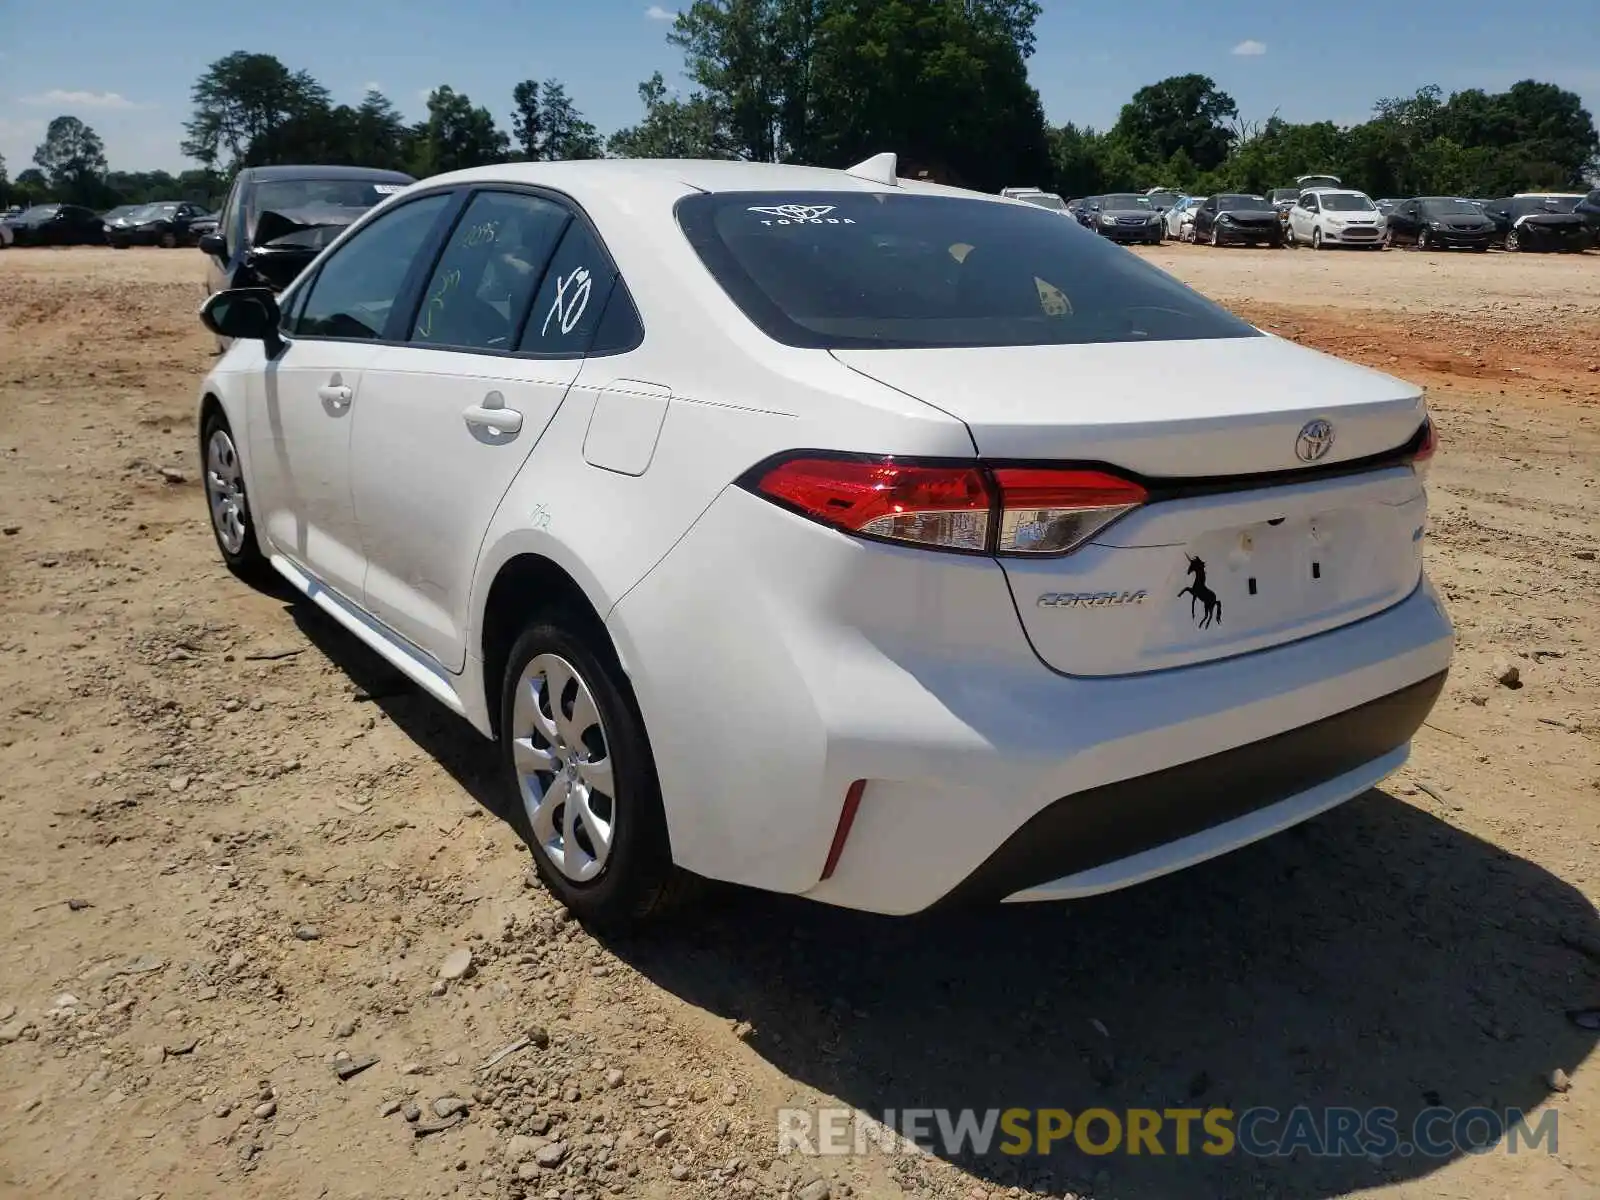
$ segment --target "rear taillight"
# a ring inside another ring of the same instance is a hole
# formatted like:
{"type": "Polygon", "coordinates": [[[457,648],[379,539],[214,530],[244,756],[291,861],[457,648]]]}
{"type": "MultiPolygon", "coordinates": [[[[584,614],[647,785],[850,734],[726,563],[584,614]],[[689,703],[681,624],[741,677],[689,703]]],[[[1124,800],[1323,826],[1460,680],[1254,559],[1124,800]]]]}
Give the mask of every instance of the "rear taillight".
{"type": "Polygon", "coordinates": [[[1430,417],[1425,420],[1418,447],[1410,456],[1411,465],[1419,476],[1426,477],[1437,449],[1438,439],[1435,425],[1430,417]]]}
{"type": "Polygon", "coordinates": [[[861,536],[937,549],[1004,555],[1047,555],[1067,552],[1145,501],[1147,491],[1137,483],[1097,470],[1020,467],[989,468],[976,462],[906,463],[889,457],[869,460],[808,453],[757,470],[745,483],[754,491],[816,521],[861,536]]]}
{"type": "Polygon", "coordinates": [[[1098,470],[1031,468],[997,468],[993,473],[1002,501],[996,550],[1001,553],[1030,554],[1060,553],[1071,549],[1145,501],[1147,491],[1140,485],[1098,470]]]}
{"type": "Polygon", "coordinates": [[[982,552],[987,545],[993,503],[983,474],[972,465],[928,466],[902,464],[890,459],[871,460],[800,457],[781,462],[760,476],[755,490],[810,518],[855,534],[948,549],[982,552]]]}

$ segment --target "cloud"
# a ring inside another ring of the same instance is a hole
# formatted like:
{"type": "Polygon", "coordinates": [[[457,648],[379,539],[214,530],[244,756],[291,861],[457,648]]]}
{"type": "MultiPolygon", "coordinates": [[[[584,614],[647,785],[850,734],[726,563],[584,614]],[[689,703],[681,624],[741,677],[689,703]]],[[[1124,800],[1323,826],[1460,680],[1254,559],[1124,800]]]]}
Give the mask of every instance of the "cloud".
{"type": "Polygon", "coordinates": [[[1231,54],[1235,56],[1261,56],[1267,53],[1267,45],[1263,42],[1253,39],[1247,39],[1232,47],[1231,54]]]}
{"type": "Polygon", "coordinates": [[[382,84],[378,81],[369,81],[363,84],[363,93],[375,91],[382,92],[382,84]]]}
{"type": "Polygon", "coordinates": [[[53,105],[100,109],[129,109],[140,107],[119,93],[111,92],[72,91],[60,89],[52,89],[42,94],[22,97],[23,104],[38,106],[53,105]]]}
{"type": "Polygon", "coordinates": [[[653,4],[644,11],[648,19],[659,21],[674,21],[678,13],[653,4]]]}

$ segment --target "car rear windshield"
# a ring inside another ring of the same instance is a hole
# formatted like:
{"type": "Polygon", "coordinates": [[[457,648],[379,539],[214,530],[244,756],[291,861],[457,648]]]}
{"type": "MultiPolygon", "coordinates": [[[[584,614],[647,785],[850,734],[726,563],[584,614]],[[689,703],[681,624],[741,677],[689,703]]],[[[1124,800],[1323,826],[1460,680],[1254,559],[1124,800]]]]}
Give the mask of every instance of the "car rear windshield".
{"type": "Polygon", "coordinates": [[[1259,196],[1238,194],[1218,196],[1218,209],[1228,211],[1255,210],[1270,210],[1271,204],[1264,198],[1259,196]]]}
{"type": "Polygon", "coordinates": [[[1062,211],[1065,207],[1064,203],[1058,195],[1047,193],[1022,195],[1019,199],[1031,204],[1054,211],[1062,211]]]}
{"type": "Polygon", "coordinates": [[[899,193],[708,193],[687,197],[676,206],[679,225],[707,267],[733,301],[765,334],[786,345],[827,349],[1010,346],[1258,337],[1251,326],[1131,253],[1039,208],[974,199],[899,193]]]}
{"type": "Polygon", "coordinates": [[[1103,210],[1119,210],[1148,209],[1152,208],[1151,198],[1143,195],[1125,194],[1112,194],[1101,197],[1101,206],[1103,210]]]}
{"type": "Polygon", "coordinates": [[[1375,207],[1371,200],[1364,195],[1349,193],[1321,193],[1320,198],[1324,211],[1375,211],[1375,207]]]}
{"type": "Polygon", "coordinates": [[[1300,193],[1298,188],[1278,188],[1271,191],[1271,200],[1275,203],[1286,201],[1293,201],[1297,199],[1300,193]]]}
{"type": "Polygon", "coordinates": [[[1428,199],[1423,201],[1421,206],[1424,212],[1431,216],[1482,216],[1481,210],[1475,205],[1468,201],[1456,199],[1428,199]]]}

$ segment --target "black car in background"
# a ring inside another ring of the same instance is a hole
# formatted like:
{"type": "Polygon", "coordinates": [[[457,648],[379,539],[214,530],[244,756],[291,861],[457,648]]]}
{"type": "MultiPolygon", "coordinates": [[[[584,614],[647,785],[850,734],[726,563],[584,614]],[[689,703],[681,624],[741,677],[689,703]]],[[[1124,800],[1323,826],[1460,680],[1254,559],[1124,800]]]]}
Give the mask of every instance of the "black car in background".
{"type": "Polygon", "coordinates": [[[100,219],[109,232],[109,228],[144,206],[140,204],[129,204],[115,207],[100,214],[100,219]]]}
{"type": "Polygon", "coordinates": [[[1586,197],[1577,194],[1532,193],[1489,200],[1483,209],[1496,226],[1496,239],[1509,252],[1528,251],[1532,252],[1555,251],[1580,252],[1594,243],[1594,235],[1583,214],[1576,211],[1578,203],[1586,197]]]}
{"type": "Polygon", "coordinates": [[[80,206],[61,204],[37,205],[6,218],[5,222],[16,246],[94,245],[105,243],[105,231],[100,215],[80,206]]]}
{"type": "Polygon", "coordinates": [[[1160,215],[1148,196],[1132,194],[1109,194],[1087,200],[1085,206],[1089,219],[1083,222],[1103,236],[1121,242],[1141,242],[1149,244],[1160,244],[1164,232],[1160,215]]]}
{"type": "Polygon", "coordinates": [[[1196,243],[1206,242],[1214,246],[1229,244],[1268,245],[1279,249],[1284,243],[1283,227],[1276,209],[1267,197],[1247,194],[1220,194],[1206,199],[1194,212],[1194,239],[1196,243]]]}
{"type": "Polygon", "coordinates": [[[1390,245],[1413,245],[1420,250],[1463,248],[1481,252],[1488,250],[1496,232],[1496,225],[1477,205],[1466,199],[1445,197],[1419,197],[1397,202],[1387,214],[1387,240],[1390,245]]]}
{"type": "Polygon", "coordinates": [[[1588,193],[1574,208],[1574,212],[1583,216],[1591,231],[1594,236],[1600,239],[1600,187],[1588,193]]]}
{"type": "Polygon", "coordinates": [[[165,201],[143,205],[114,223],[107,223],[107,241],[113,248],[122,249],[136,245],[159,246],[169,248],[194,244],[200,236],[192,231],[192,222],[205,215],[203,208],[191,203],[178,201],[165,201]]]}
{"type": "Polygon", "coordinates": [[[381,201],[415,182],[411,176],[392,171],[340,166],[273,166],[246,168],[237,175],[219,215],[216,230],[199,238],[199,247],[208,257],[207,288],[211,293],[231,288],[263,285],[280,292],[344,229],[381,201]]]}

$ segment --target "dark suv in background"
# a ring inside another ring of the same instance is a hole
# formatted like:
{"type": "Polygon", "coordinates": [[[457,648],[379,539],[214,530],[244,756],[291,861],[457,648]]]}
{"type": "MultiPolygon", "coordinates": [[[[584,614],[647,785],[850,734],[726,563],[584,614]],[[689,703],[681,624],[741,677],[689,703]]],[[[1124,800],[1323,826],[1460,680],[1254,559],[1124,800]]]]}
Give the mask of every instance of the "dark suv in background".
{"type": "Polygon", "coordinates": [[[1528,193],[1490,200],[1483,211],[1496,223],[1496,237],[1507,251],[1558,251],[1581,252],[1594,243],[1594,231],[1576,206],[1587,197],[1577,194],[1547,193],[1528,193]]]}
{"type": "Polygon", "coordinates": [[[209,293],[237,287],[264,286],[281,292],[342,230],[384,199],[415,182],[411,176],[393,171],[341,166],[270,166],[243,169],[237,176],[220,213],[215,231],[199,238],[200,249],[209,257],[206,287],[209,293]]]}

